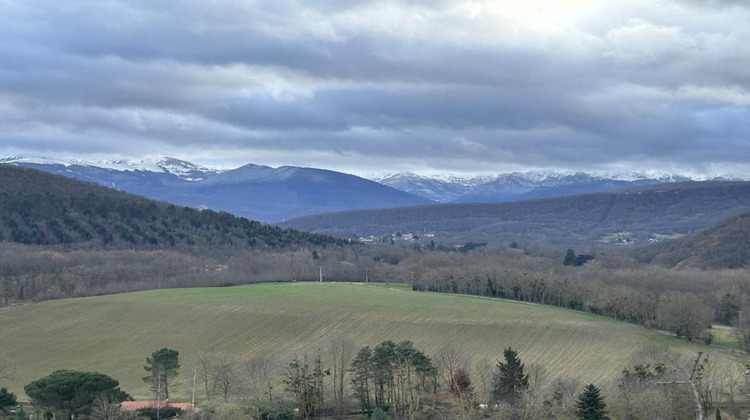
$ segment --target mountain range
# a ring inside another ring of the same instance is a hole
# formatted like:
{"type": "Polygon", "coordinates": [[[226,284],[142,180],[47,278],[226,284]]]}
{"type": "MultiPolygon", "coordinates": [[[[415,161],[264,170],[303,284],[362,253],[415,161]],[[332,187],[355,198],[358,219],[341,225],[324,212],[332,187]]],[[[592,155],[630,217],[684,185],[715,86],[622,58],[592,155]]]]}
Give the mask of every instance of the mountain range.
{"type": "MultiPolygon", "coordinates": [[[[375,181],[412,194],[440,203],[509,202],[599,192],[631,187],[669,182],[678,182],[704,179],[671,174],[627,172],[579,172],[548,170],[539,170],[524,172],[515,172],[490,176],[463,177],[453,176],[425,176],[412,173],[397,173],[370,177],[375,181]]],[[[711,180],[729,180],[721,177],[711,180]]]]}
{"type": "Polygon", "coordinates": [[[9,157],[0,159],[0,163],[14,164],[91,182],[154,199],[191,207],[224,211],[250,219],[273,223],[309,215],[350,210],[389,208],[440,203],[474,203],[507,202],[599,192],[623,188],[670,182],[688,181],[692,179],[685,176],[628,172],[620,173],[591,173],[547,170],[543,171],[516,172],[491,176],[424,176],[411,173],[400,173],[364,178],[349,174],[321,169],[287,166],[275,168],[251,164],[228,170],[213,169],[178,159],[166,158],[156,161],[96,161],[66,160],[32,157],[9,157]]]}
{"type": "Polygon", "coordinates": [[[211,169],[173,158],[165,158],[159,161],[134,162],[116,161],[99,162],[69,161],[41,158],[12,157],[0,159],[0,163],[27,167],[95,183],[146,197],[179,205],[227,212],[253,220],[268,222],[276,222],[305,215],[354,209],[365,209],[430,204],[429,200],[357,176],[320,169],[285,166],[277,168],[250,164],[231,170],[219,170],[211,169]]]}

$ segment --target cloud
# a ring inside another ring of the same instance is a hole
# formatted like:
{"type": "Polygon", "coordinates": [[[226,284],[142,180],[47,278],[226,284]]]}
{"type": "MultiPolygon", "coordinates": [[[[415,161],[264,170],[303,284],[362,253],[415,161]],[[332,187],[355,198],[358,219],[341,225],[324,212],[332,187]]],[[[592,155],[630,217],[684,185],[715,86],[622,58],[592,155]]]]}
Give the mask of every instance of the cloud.
{"type": "Polygon", "coordinates": [[[453,1],[228,1],[84,1],[51,3],[43,8],[18,0],[0,3],[0,153],[12,153],[141,158],[155,153],[224,166],[248,163],[318,166],[364,173],[394,170],[484,172],[540,167],[653,169],[670,168],[743,171],[749,169],[740,157],[750,155],[748,119],[750,99],[749,9],[718,0],[710,7],[691,1],[655,2],[644,0],[571,0],[564,2],[487,0],[453,1]]]}

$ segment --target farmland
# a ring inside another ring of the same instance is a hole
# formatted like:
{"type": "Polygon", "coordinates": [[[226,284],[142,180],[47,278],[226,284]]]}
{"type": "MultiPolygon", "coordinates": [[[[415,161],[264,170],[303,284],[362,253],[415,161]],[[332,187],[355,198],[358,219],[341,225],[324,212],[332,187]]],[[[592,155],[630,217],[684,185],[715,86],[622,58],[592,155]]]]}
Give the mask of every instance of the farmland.
{"type": "MultiPolygon", "coordinates": [[[[524,363],[542,366],[550,380],[563,375],[612,387],[623,368],[634,363],[639,352],[654,346],[668,346],[688,359],[706,347],[651,332],[641,327],[581,312],[539,305],[478,297],[416,292],[397,287],[375,287],[358,284],[332,283],[273,283],[219,288],[172,289],[42,302],[0,310],[0,354],[15,364],[15,379],[6,383],[13,392],[23,395],[23,385],[57,369],[99,371],[118,379],[125,390],[140,398],[151,396],[142,380],[144,360],[155,349],[167,347],[180,351],[182,373],[174,393],[177,399],[189,399],[193,371],[200,351],[223,350],[244,359],[264,357],[287,362],[297,355],[327,347],[331,339],[342,337],[360,345],[374,345],[385,339],[410,340],[430,355],[447,345],[454,345],[475,362],[497,360],[508,345],[517,348],[524,363]]],[[[729,357],[716,352],[720,359],[729,357]]]]}

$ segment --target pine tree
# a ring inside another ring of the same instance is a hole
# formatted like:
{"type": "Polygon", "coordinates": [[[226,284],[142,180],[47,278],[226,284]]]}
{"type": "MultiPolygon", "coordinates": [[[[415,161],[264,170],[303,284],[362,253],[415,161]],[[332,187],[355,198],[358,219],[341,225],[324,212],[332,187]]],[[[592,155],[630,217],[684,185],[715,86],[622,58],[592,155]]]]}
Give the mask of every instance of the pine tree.
{"type": "Polygon", "coordinates": [[[4,409],[5,407],[9,407],[17,405],[17,399],[15,395],[7,390],[7,388],[0,388],[0,410],[4,409]]]}
{"type": "Polygon", "coordinates": [[[177,376],[180,368],[179,361],[179,352],[168,348],[163,348],[153,352],[151,357],[146,359],[147,365],[143,368],[150,374],[142,380],[151,385],[153,391],[156,399],[169,399],[169,380],[177,376]]]}
{"type": "Polygon", "coordinates": [[[519,359],[516,351],[509,347],[504,352],[505,363],[498,361],[497,369],[493,377],[493,396],[496,401],[505,402],[511,405],[516,405],[521,397],[523,391],[528,388],[529,376],[524,374],[524,365],[519,359]]]}
{"type": "Polygon", "coordinates": [[[576,403],[578,420],[603,420],[607,419],[604,398],[597,387],[592,384],[588,384],[583,391],[578,397],[576,403]]]}
{"type": "Polygon", "coordinates": [[[563,264],[567,266],[571,266],[575,265],[576,260],[576,256],[574,250],[572,249],[568,249],[564,258],[563,263],[563,264]]]}

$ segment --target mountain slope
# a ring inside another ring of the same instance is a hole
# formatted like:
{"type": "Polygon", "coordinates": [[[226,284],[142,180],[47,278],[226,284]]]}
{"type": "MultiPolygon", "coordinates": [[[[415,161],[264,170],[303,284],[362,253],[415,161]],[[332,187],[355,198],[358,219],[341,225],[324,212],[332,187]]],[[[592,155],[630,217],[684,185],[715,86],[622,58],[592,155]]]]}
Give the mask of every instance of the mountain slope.
{"type": "Polygon", "coordinates": [[[731,217],[706,230],[671,241],[664,242],[635,250],[633,254],[639,261],[671,266],[687,266],[708,269],[731,268],[741,268],[750,266],[750,212],[746,212],[739,215],[731,217]]]}
{"type": "Polygon", "coordinates": [[[422,176],[412,173],[396,173],[372,178],[374,181],[411,194],[429,199],[429,200],[441,203],[446,203],[451,202],[469,193],[480,185],[491,181],[493,177],[471,177],[467,178],[457,177],[432,177],[422,176]]]}
{"type": "Polygon", "coordinates": [[[81,244],[92,247],[139,249],[166,249],[177,248],[194,249],[223,247],[236,248],[268,248],[290,246],[300,244],[336,244],[344,241],[322,235],[316,235],[266,225],[227,214],[181,207],[158,202],[94,184],[70,179],[36,170],[0,164],[0,237],[0,241],[37,245],[81,244]]]}
{"type": "Polygon", "coordinates": [[[273,168],[259,165],[248,165],[228,171],[217,171],[172,158],[166,158],[158,162],[71,162],[32,158],[8,158],[1,161],[96,183],[147,197],[180,205],[224,211],[254,220],[273,222],[311,214],[356,209],[366,209],[426,204],[432,201],[355,176],[331,171],[308,168],[290,167],[273,168]]]}
{"type": "Polygon", "coordinates": [[[340,235],[379,236],[396,232],[431,233],[447,236],[495,241],[523,238],[554,243],[572,244],[576,243],[593,244],[605,241],[612,235],[625,235],[635,243],[642,243],[652,239],[687,233],[708,227],[722,219],[750,209],[750,182],[690,182],[659,184],[612,192],[504,203],[449,204],[390,209],[345,212],[299,218],[283,225],[311,231],[340,235]]]}

